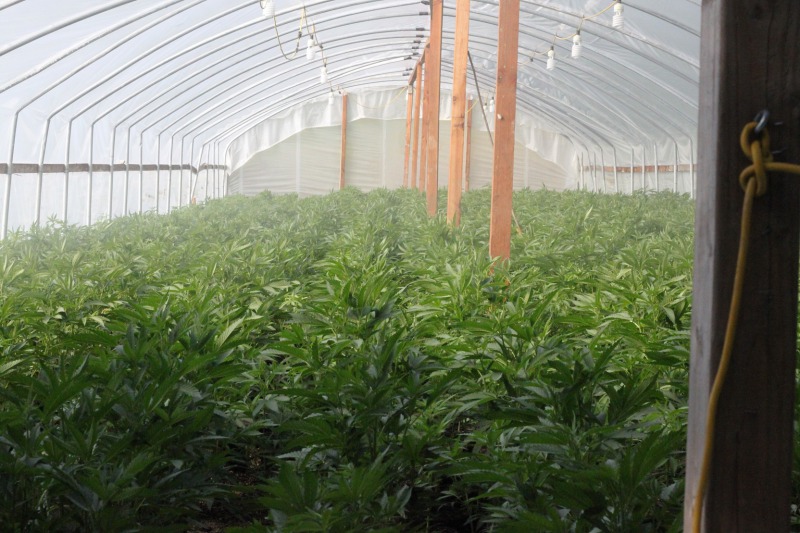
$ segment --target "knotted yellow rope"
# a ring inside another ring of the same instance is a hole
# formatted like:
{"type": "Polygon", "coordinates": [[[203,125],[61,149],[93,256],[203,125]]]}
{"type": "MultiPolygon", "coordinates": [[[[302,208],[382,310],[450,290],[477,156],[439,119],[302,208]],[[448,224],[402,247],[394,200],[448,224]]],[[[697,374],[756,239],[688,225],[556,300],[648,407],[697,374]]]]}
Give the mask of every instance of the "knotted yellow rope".
{"type": "Polygon", "coordinates": [[[701,529],[703,504],[708,481],[710,467],[713,451],[715,424],[719,397],[729,368],[738,319],[750,237],[752,208],[754,198],[766,194],[768,185],[767,172],[782,172],[800,175],[800,165],[774,162],[770,148],[770,140],[768,130],[759,131],[756,122],[750,122],[744,128],[740,137],[740,145],[745,155],[753,163],[740,172],[739,181],[745,192],[742,211],[740,238],[733,290],[722,352],[719,365],[709,397],[706,424],[706,437],[698,486],[692,508],[692,532],[700,533],[701,529]]]}

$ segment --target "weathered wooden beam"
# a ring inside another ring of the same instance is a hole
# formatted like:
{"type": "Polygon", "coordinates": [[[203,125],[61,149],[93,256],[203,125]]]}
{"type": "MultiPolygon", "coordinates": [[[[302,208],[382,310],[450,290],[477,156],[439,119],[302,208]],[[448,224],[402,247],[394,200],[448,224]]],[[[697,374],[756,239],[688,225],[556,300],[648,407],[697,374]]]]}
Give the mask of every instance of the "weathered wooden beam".
{"type": "Polygon", "coordinates": [[[447,213],[447,222],[457,226],[460,222],[460,210],[463,182],[463,168],[466,102],[467,90],[467,56],[469,40],[470,0],[457,0],[456,8],[453,79],[450,150],[447,213]]]}
{"type": "MultiPolygon", "coordinates": [[[[793,67],[800,62],[800,1],[787,0],[756,2],[749,0],[704,0],[702,7],[698,164],[700,179],[697,184],[694,279],[684,531],[692,531],[692,512],[699,479],[706,433],[708,399],[720,360],[732,292],[744,193],[736,178],[748,163],[737,142],[742,128],[762,109],[769,108],[774,120],[784,122],[782,127],[768,126],[773,148],[787,148],[779,159],[800,164],[800,70],[793,67]]],[[[786,532],[790,530],[792,451],[797,323],[798,243],[800,239],[800,179],[770,173],[768,192],[754,201],[751,239],[738,323],[730,365],[719,400],[714,431],[714,446],[703,516],[703,533],[786,532]]]]}
{"type": "Polygon", "coordinates": [[[420,128],[421,108],[423,96],[422,83],[422,63],[419,63],[416,68],[417,73],[416,77],[414,94],[416,101],[414,113],[413,130],[413,144],[411,170],[411,188],[414,189],[418,188],[418,183],[417,178],[419,174],[420,138],[420,128]]]}
{"type": "Polygon", "coordinates": [[[510,255],[515,133],[517,71],[519,30],[520,0],[503,0],[499,6],[498,29],[498,54],[496,88],[496,103],[495,132],[493,154],[493,165],[489,251],[492,258],[508,259],[510,255]]]}
{"type": "Polygon", "coordinates": [[[340,172],[339,185],[340,190],[345,188],[346,154],[347,128],[347,107],[348,97],[347,93],[342,93],[342,111],[341,134],[340,172]]]}
{"type": "Polygon", "coordinates": [[[466,125],[465,156],[464,187],[465,191],[470,191],[471,167],[472,132],[472,119],[474,103],[474,100],[469,100],[467,104],[466,125]]]}
{"type": "Polygon", "coordinates": [[[434,216],[437,210],[439,149],[439,122],[440,100],[441,64],[443,18],[443,0],[431,0],[431,23],[429,48],[426,52],[426,83],[428,87],[428,97],[426,112],[428,119],[426,170],[426,185],[427,207],[429,216],[434,216]]]}
{"type": "Polygon", "coordinates": [[[411,131],[413,116],[413,107],[414,95],[412,86],[409,86],[407,97],[406,124],[404,157],[403,188],[407,188],[409,184],[409,172],[411,141],[411,131]]]}

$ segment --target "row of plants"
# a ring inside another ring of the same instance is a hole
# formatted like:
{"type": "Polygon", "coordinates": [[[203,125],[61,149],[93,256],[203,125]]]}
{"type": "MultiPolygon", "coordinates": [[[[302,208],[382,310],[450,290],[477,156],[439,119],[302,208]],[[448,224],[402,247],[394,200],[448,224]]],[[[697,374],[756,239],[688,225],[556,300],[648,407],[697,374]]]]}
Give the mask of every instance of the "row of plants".
{"type": "Polygon", "coordinates": [[[690,198],[667,193],[615,197],[581,192],[520,191],[513,200],[520,230],[513,235],[512,262],[493,264],[487,255],[489,192],[475,191],[464,195],[461,228],[450,228],[440,216],[430,220],[416,191],[343,191],[322,198],[271,195],[227,198],[162,216],[150,214],[117,219],[88,228],[49,224],[0,242],[0,521],[10,531],[185,531],[220,522],[230,531],[522,531],[631,532],[680,530],[683,487],[693,212],[690,198]]]}

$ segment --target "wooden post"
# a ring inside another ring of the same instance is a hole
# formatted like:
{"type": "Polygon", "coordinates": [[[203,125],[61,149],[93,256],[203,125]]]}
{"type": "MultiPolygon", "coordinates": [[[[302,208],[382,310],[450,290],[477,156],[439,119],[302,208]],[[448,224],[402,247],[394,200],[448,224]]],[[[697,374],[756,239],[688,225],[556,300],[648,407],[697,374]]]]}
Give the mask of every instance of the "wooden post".
{"type": "Polygon", "coordinates": [[[473,108],[476,103],[472,100],[467,101],[466,125],[465,170],[465,180],[464,187],[465,191],[470,191],[471,167],[471,149],[472,127],[472,120],[473,108]]]}
{"type": "Polygon", "coordinates": [[[520,0],[504,0],[499,4],[498,37],[498,61],[497,65],[495,135],[493,154],[493,166],[489,249],[491,258],[499,257],[508,260],[510,254],[515,132],[517,70],[519,31],[520,0]]]}
{"type": "Polygon", "coordinates": [[[430,126],[430,95],[429,72],[430,42],[425,47],[425,61],[423,65],[423,94],[422,117],[422,123],[419,178],[418,188],[422,191],[426,191],[427,165],[429,132],[430,126]]]}
{"type": "Polygon", "coordinates": [[[410,151],[412,118],[413,108],[413,101],[414,97],[412,87],[412,85],[409,85],[407,97],[406,129],[405,140],[404,166],[403,181],[403,188],[408,188],[409,172],[409,165],[410,151]]]}
{"type": "Polygon", "coordinates": [[[341,137],[340,173],[340,178],[339,182],[340,190],[345,187],[345,175],[346,153],[347,114],[347,105],[348,95],[344,92],[342,95],[342,114],[341,137]]]}
{"type": "Polygon", "coordinates": [[[416,103],[414,112],[413,133],[413,143],[411,171],[411,188],[414,189],[418,188],[417,178],[419,173],[420,137],[420,127],[421,107],[423,94],[422,89],[422,61],[424,61],[424,54],[423,59],[417,65],[416,70],[415,89],[414,94],[416,98],[416,103]]]}
{"type": "Polygon", "coordinates": [[[426,109],[426,114],[428,118],[426,187],[427,195],[427,207],[429,216],[435,216],[437,209],[438,181],[439,146],[439,126],[441,63],[443,17],[443,0],[431,0],[431,23],[429,48],[426,55],[426,75],[426,83],[428,87],[428,99],[426,109]]]}
{"type": "MultiPolygon", "coordinates": [[[[783,127],[768,125],[773,148],[787,148],[777,159],[800,164],[800,70],[791,67],[800,63],[800,2],[789,0],[755,3],[750,0],[705,0],[702,5],[701,76],[699,110],[699,176],[697,192],[694,280],[684,530],[689,531],[705,441],[708,397],[718,367],[730,303],[739,237],[743,192],[736,177],[748,163],[737,142],[742,129],[762,109],[769,108],[773,121],[784,121],[783,127]]],[[[800,225],[800,179],[773,172],[765,195],[754,200],[751,239],[737,331],[730,365],[719,401],[714,432],[713,456],[705,502],[703,532],[789,532],[797,319],[798,244],[800,225]]]]}
{"type": "Polygon", "coordinates": [[[448,223],[458,226],[460,222],[460,210],[463,181],[463,167],[467,78],[467,55],[469,39],[470,0],[457,0],[455,27],[455,34],[453,80],[450,150],[447,214],[448,223]]]}

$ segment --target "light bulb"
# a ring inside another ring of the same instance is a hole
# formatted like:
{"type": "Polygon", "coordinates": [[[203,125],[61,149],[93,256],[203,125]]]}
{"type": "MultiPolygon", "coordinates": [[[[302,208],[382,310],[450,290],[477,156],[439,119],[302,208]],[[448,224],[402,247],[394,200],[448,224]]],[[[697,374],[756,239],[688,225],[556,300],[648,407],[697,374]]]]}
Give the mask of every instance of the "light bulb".
{"type": "Polygon", "coordinates": [[[624,25],[623,6],[621,2],[617,2],[614,6],[614,15],[612,20],[612,24],[613,28],[618,29],[622,29],[624,25]]]}
{"type": "Polygon", "coordinates": [[[580,58],[582,48],[581,37],[579,31],[573,38],[573,45],[571,51],[571,56],[574,60],[580,58]]]}
{"type": "Polygon", "coordinates": [[[335,101],[335,96],[333,92],[330,92],[328,97],[328,101],[330,105],[333,105],[335,101]]]}
{"type": "Polygon", "coordinates": [[[547,54],[548,57],[546,65],[547,70],[554,70],[555,66],[555,53],[553,47],[551,47],[547,54]]]}
{"type": "Polygon", "coordinates": [[[321,66],[323,67],[320,67],[320,83],[324,85],[328,83],[328,75],[327,70],[325,66],[321,66]]]}
{"type": "Polygon", "coordinates": [[[309,37],[308,41],[307,42],[306,53],[306,57],[308,61],[311,61],[315,59],[315,55],[316,55],[314,46],[314,42],[312,37],[309,37]]]}
{"type": "Polygon", "coordinates": [[[495,101],[493,96],[489,101],[488,108],[489,113],[494,113],[495,107],[495,101]]]}
{"type": "Polygon", "coordinates": [[[275,12],[274,9],[274,5],[273,0],[260,0],[260,4],[262,9],[263,16],[268,18],[272,18],[275,12]]]}

